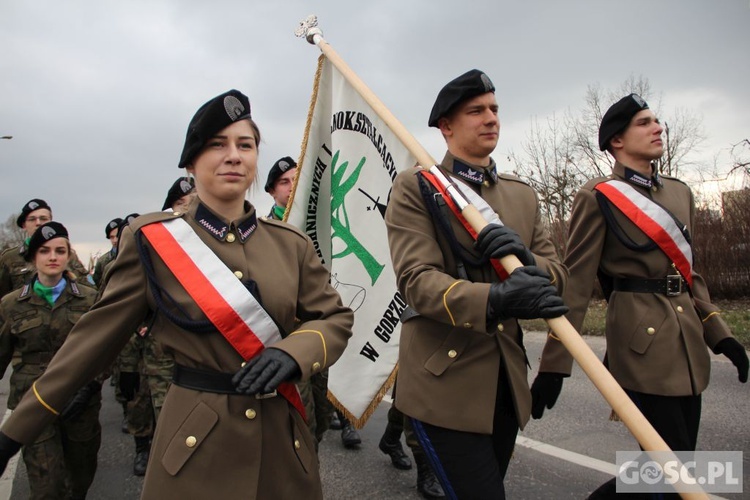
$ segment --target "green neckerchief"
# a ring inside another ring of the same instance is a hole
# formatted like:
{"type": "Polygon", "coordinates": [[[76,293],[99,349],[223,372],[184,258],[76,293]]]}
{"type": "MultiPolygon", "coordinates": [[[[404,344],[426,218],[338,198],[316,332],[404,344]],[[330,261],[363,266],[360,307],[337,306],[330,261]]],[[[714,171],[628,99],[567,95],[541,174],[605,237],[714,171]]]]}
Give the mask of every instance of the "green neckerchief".
{"type": "Polygon", "coordinates": [[[66,285],[66,281],[63,277],[55,286],[49,287],[42,284],[37,280],[34,281],[33,290],[39,297],[43,299],[53,308],[55,302],[62,292],[66,285]]]}
{"type": "Polygon", "coordinates": [[[274,204],[273,209],[274,216],[280,220],[283,220],[284,215],[286,208],[275,205],[274,204]]]}

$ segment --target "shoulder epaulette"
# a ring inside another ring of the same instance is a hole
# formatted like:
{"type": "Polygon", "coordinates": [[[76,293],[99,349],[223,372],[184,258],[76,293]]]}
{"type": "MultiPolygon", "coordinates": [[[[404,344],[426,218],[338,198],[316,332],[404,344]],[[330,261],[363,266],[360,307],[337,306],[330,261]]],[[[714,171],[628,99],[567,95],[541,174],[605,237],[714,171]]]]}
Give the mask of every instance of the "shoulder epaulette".
{"type": "Polygon", "coordinates": [[[184,212],[168,212],[155,212],[142,215],[137,218],[129,225],[134,233],[144,226],[155,223],[179,218],[184,216],[184,212]]]}
{"type": "Polygon", "coordinates": [[[306,238],[306,235],[296,227],[289,223],[273,219],[266,217],[260,217],[258,220],[263,223],[289,231],[303,238],[306,238]]]}
{"type": "Polygon", "coordinates": [[[498,178],[501,179],[509,181],[517,182],[530,187],[530,185],[525,181],[519,177],[511,174],[505,173],[498,173],[498,178]]]}

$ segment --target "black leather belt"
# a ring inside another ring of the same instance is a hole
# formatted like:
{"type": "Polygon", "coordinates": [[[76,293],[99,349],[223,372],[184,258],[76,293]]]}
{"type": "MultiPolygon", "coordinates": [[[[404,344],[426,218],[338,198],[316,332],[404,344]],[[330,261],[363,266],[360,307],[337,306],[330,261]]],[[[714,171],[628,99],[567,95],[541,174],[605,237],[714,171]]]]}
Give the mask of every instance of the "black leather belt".
{"type": "Polygon", "coordinates": [[[613,282],[613,289],[616,291],[621,291],[639,293],[656,293],[663,294],[667,296],[677,296],[688,291],[688,286],[684,279],[679,275],[670,275],[665,278],[659,279],[623,278],[614,277],[613,282]]]}
{"type": "MultiPolygon", "coordinates": [[[[233,374],[212,371],[187,367],[175,363],[173,375],[173,383],[178,386],[197,391],[217,393],[221,394],[240,395],[236,390],[235,384],[232,382],[233,374]]],[[[277,396],[277,391],[275,390],[270,393],[259,393],[254,395],[256,399],[265,399],[277,396]]]]}
{"type": "Polygon", "coordinates": [[[181,387],[193,390],[225,394],[238,394],[232,381],[233,374],[229,374],[220,372],[191,368],[177,364],[175,364],[173,376],[173,383],[181,387]]]}

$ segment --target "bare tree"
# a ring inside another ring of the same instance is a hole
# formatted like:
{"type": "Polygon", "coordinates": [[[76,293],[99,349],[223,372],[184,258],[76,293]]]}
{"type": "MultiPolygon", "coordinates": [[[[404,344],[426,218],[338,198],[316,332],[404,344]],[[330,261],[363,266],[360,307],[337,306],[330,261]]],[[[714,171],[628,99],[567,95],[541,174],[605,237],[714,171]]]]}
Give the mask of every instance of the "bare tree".
{"type": "Polygon", "coordinates": [[[0,227],[0,251],[10,247],[18,246],[23,242],[26,237],[25,231],[17,226],[16,221],[19,214],[11,214],[0,227]]]}
{"type": "Polygon", "coordinates": [[[546,120],[546,125],[542,125],[536,120],[532,120],[532,127],[523,146],[523,154],[519,156],[514,153],[510,153],[510,159],[515,165],[514,173],[529,182],[538,195],[541,209],[553,243],[561,256],[564,252],[567,233],[567,222],[569,218],[573,197],[583,180],[578,173],[579,169],[574,168],[578,160],[569,117],[559,118],[554,115],[546,120]]]}
{"type": "Polygon", "coordinates": [[[745,139],[733,145],[730,152],[732,160],[732,166],[730,173],[740,170],[744,170],[746,174],[750,175],[750,140],[745,139]]]}

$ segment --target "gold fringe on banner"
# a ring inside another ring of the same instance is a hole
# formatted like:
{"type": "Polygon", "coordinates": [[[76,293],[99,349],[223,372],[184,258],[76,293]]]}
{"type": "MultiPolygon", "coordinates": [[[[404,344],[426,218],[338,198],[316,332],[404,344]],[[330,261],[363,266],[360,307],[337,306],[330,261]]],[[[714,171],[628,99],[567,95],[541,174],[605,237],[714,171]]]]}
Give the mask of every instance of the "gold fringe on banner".
{"type": "Polygon", "coordinates": [[[321,54],[318,59],[317,67],[314,79],[313,91],[311,96],[307,118],[301,146],[301,151],[297,163],[298,167],[294,179],[291,194],[282,221],[287,222],[291,207],[293,206],[294,197],[296,192],[298,181],[305,157],[308,144],[310,128],[311,128],[315,106],[317,101],[320,79],[325,55],[321,54]]]}
{"type": "Polygon", "coordinates": [[[361,429],[372,415],[383,398],[393,386],[395,382],[398,369],[398,364],[396,364],[393,371],[384,383],[363,414],[359,419],[348,411],[336,397],[329,391],[328,394],[328,398],[332,403],[352,424],[357,429],[361,429]]]}

